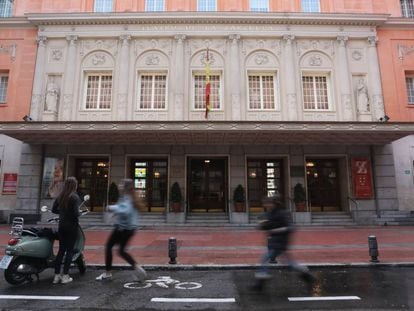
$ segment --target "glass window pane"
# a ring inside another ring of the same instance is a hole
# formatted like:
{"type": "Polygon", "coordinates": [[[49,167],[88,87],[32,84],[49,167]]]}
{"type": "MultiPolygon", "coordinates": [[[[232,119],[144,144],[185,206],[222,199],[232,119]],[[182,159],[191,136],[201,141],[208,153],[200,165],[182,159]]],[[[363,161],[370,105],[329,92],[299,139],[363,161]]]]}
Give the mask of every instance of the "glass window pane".
{"type": "Polygon", "coordinates": [[[197,0],[197,11],[216,11],[216,0],[197,0]]]}
{"type": "Polygon", "coordinates": [[[112,12],[113,2],[112,0],[95,0],[94,8],[94,12],[112,12]]]}
{"type": "Polygon", "coordinates": [[[301,3],[302,12],[320,12],[320,5],[319,0],[302,0],[301,3]]]}
{"type": "Polygon", "coordinates": [[[13,13],[13,1],[11,0],[0,0],[0,18],[12,17],[13,13]]]}
{"type": "Polygon", "coordinates": [[[414,18],[414,1],[412,0],[401,0],[400,2],[401,6],[402,14],[403,17],[412,18],[414,18]]]}
{"type": "Polygon", "coordinates": [[[164,0],[146,0],[145,3],[145,11],[149,12],[154,11],[164,11],[164,0]]]}
{"type": "Polygon", "coordinates": [[[269,1],[267,0],[250,0],[250,11],[261,12],[268,12],[269,10],[269,1]]]}
{"type": "Polygon", "coordinates": [[[414,104],[414,77],[406,77],[406,83],[407,93],[408,103],[410,104],[414,104]]]}
{"type": "Polygon", "coordinates": [[[0,103],[6,103],[7,90],[8,86],[8,75],[0,75],[0,103]]]}

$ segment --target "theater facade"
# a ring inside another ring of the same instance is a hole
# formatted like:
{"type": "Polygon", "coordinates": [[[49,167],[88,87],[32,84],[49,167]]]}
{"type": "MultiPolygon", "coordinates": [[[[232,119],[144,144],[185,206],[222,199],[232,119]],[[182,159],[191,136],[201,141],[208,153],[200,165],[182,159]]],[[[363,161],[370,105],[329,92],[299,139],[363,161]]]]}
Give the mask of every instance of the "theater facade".
{"type": "Polygon", "coordinates": [[[185,223],[190,214],[223,214],[230,223],[249,223],[262,211],[261,200],[266,196],[278,196],[292,212],[297,223],[311,224],[313,212],[324,215],[337,212],[348,213],[356,223],[372,223],[384,211],[398,211],[392,142],[414,132],[412,123],[388,123],[385,115],[377,51],[376,28],[386,22],[387,14],[325,14],[230,12],[160,12],[156,13],[92,13],[26,14],[27,20],[38,28],[38,48],[29,122],[7,122],[0,125],[1,133],[24,142],[18,184],[18,213],[37,214],[41,205],[50,204],[55,194],[55,184],[67,176],[77,176],[80,193],[91,194],[90,207],[94,212],[103,212],[108,204],[108,185],[124,178],[132,178],[139,194],[146,199],[147,205],[143,213],[162,215],[167,223],[185,223]],[[172,209],[171,188],[177,181],[182,192],[182,205],[178,211],[172,209]],[[244,186],[246,201],[241,210],[235,208],[234,191],[238,185],[244,186]],[[300,183],[305,191],[304,207],[299,207],[294,189],[300,183]],[[205,89],[207,74],[210,81],[210,110],[206,112],[205,89]]]}

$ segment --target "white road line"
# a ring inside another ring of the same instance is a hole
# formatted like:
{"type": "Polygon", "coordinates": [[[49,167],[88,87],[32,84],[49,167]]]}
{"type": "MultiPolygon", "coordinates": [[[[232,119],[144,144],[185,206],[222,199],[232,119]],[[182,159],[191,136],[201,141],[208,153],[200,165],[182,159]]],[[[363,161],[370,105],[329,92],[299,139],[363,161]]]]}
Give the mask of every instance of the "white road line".
{"type": "Polygon", "coordinates": [[[41,296],[21,295],[0,295],[0,299],[11,299],[30,300],[69,300],[71,301],[79,299],[79,296],[41,296]]]}
{"type": "Polygon", "coordinates": [[[235,298],[153,298],[152,297],[151,302],[201,302],[199,303],[203,302],[222,303],[231,303],[236,302],[235,298]]]}
{"type": "Polygon", "coordinates": [[[288,297],[288,300],[293,302],[306,301],[323,301],[342,300],[361,300],[361,298],[357,296],[328,296],[324,297],[288,297]]]}

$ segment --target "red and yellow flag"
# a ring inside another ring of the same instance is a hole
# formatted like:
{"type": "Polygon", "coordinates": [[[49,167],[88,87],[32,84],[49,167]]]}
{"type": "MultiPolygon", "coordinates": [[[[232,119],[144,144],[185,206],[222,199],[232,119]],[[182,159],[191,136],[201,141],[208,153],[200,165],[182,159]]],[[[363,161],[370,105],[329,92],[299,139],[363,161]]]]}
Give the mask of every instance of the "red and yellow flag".
{"type": "Polygon", "coordinates": [[[210,103],[210,94],[211,90],[210,79],[210,68],[209,55],[209,51],[207,48],[206,57],[206,79],[205,98],[205,109],[206,107],[205,113],[205,117],[207,120],[208,116],[208,112],[209,112],[211,108],[210,103]]]}

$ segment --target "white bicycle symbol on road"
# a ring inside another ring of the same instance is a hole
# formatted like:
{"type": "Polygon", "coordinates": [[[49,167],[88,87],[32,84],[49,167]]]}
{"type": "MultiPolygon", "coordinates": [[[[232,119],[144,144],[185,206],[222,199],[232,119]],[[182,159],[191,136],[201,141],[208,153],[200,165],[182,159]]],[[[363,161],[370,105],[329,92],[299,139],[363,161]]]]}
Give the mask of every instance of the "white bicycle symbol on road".
{"type": "Polygon", "coordinates": [[[172,279],[171,277],[167,276],[161,276],[156,279],[152,280],[145,280],[145,282],[134,282],[126,283],[124,284],[124,288],[131,289],[143,289],[152,287],[154,285],[158,286],[158,287],[167,289],[171,286],[176,289],[181,289],[188,290],[197,289],[202,287],[202,284],[197,282],[181,282],[178,280],[172,279]]]}

